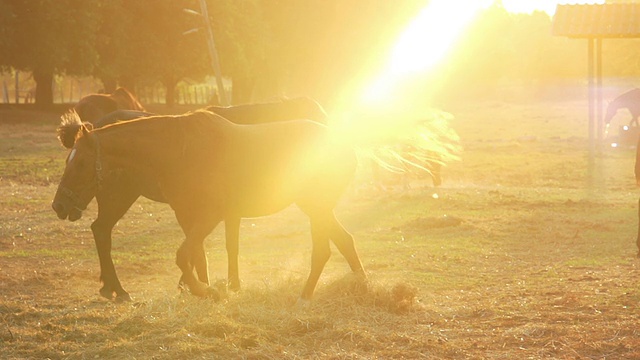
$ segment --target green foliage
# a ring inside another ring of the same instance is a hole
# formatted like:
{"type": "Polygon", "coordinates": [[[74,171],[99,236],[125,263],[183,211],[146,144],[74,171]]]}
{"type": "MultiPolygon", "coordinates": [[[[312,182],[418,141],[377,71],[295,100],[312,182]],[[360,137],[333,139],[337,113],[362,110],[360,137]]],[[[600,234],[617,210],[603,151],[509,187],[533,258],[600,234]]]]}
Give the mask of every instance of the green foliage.
{"type": "Polygon", "coordinates": [[[8,15],[4,15],[3,19],[8,21],[9,28],[1,30],[11,36],[2,43],[4,56],[0,57],[3,65],[25,70],[54,71],[60,73],[79,74],[88,74],[96,64],[97,56],[94,45],[95,41],[95,30],[98,24],[99,3],[79,0],[38,0],[30,1],[4,0],[0,6],[6,10],[8,15]]]}
{"type": "Polygon", "coordinates": [[[0,70],[6,68],[10,65],[8,53],[10,44],[10,39],[14,38],[15,26],[15,16],[9,4],[5,1],[0,1],[0,70]]]}
{"type": "MultiPolygon", "coordinates": [[[[281,94],[313,96],[330,108],[351,84],[367,81],[382,66],[394,43],[406,25],[429,1],[423,0],[408,0],[400,2],[360,0],[343,1],[339,0],[208,0],[209,13],[223,74],[233,81],[234,103],[259,100],[281,94]]],[[[92,0],[0,0],[0,68],[14,68],[54,74],[94,75],[107,83],[128,85],[162,83],[170,89],[182,79],[198,79],[213,73],[202,18],[182,11],[187,8],[200,11],[199,2],[194,0],[92,0]],[[193,28],[202,28],[195,33],[183,34],[193,28]]],[[[586,72],[586,43],[582,41],[553,36],[551,30],[552,20],[546,13],[514,14],[507,12],[497,0],[494,5],[482,11],[451,51],[445,63],[434,71],[439,79],[416,79],[423,84],[420,91],[432,93],[453,93],[469,87],[483,88],[516,82],[533,83],[582,80],[586,72]]],[[[610,40],[604,41],[604,73],[612,77],[634,77],[640,74],[638,39],[610,40]]],[[[427,48],[430,44],[415,44],[427,48]]]]}
{"type": "Polygon", "coordinates": [[[204,75],[206,66],[206,43],[203,39],[182,35],[186,31],[199,25],[200,20],[184,12],[183,9],[191,7],[193,2],[187,1],[116,1],[105,4],[101,26],[98,32],[98,47],[100,55],[100,68],[96,74],[103,78],[127,79],[129,81],[141,81],[149,83],[160,81],[172,86],[183,77],[195,77],[204,75]]]}

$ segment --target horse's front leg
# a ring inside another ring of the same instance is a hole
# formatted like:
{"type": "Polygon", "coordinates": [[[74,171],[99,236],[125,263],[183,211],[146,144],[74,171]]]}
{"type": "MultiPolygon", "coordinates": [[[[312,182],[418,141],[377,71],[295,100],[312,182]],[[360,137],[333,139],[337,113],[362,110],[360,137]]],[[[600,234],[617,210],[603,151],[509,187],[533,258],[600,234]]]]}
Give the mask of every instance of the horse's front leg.
{"type": "Polygon", "coordinates": [[[198,276],[198,280],[206,285],[210,285],[209,275],[208,270],[208,262],[205,251],[204,246],[204,239],[198,246],[194,245],[194,246],[191,250],[191,261],[195,269],[198,276]]]}
{"type": "Polygon", "coordinates": [[[115,293],[116,300],[121,301],[127,301],[131,299],[129,294],[123,289],[117,276],[111,255],[112,239],[112,230],[116,223],[126,212],[135,201],[139,195],[131,194],[120,196],[103,196],[99,194],[96,198],[98,205],[98,218],[92,223],[91,227],[99,259],[101,272],[100,279],[103,283],[103,287],[100,290],[100,294],[107,299],[112,299],[115,293]]]}
{"type": "Polygon", "coordinates": [[[176,263],[183,273],[180,279],[180,285],[186,285],[193,295],[204,297],[211,297],[218,301],[220,297],[218,292],[208,286],[208,267],[206,255],[204,251],[204,241],[206,237],[215,227],[221,220],[208,216],[199,216],[207,212],[203,210],[196,214],[191,211],[181,211],[180,208],[174,208],[177,219],[186,236],[186,238],[177,251],[176,256],[176,263]],[[203,282],[194,276],[194,267],[198,273],[198,277],[205,280],[203,282]]]}
{"type": "Polygon", "coordinates": [[[239,231],[241,220],[240,218],[229,218],[225,220],[225,231],[226,247],[228,258],[228,285],[230,289],[236,291],[240,289],[239,268],[238,264],[239,244],[239,231]]]}

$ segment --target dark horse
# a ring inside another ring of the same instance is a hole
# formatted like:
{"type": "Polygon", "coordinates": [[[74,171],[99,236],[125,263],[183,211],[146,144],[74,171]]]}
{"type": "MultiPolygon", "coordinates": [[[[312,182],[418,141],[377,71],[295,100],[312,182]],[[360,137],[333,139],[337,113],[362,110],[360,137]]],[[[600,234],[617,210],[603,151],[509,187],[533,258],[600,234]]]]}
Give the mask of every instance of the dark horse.
{"type": "MultiPolygon", "coordinates": [[[[207,110],[176,116],[158,116],[123,122],[90,131],[83,127],[66,161],[66,167],[52,205],[60,219],[78,220],[93,197],[101,201],[114,197],[121,200],[102,202],[98,218],[92,225],[98,247],[105,285],[100,293],[109,298],[114,290],[119,296],[128,296],[117,280],[109,252],[110,238],[101,237],[109,234],[113,225],[140,194],[155,200],[162,199],[170,204],[186,238],[177,251],[176,262],[182,272],[181,281],[197,296],[217,295],[209,286],[207,261],[203,245],[204,239],[221,221],[225,222],[227,238],[232,234],[237,240],[240,218],[262,216],[274,213],[294,203],[309,217],[313,245],[310,273],[300,297],[303,302],[310,300],[322,271],[330,255],[330,239],[336,245],[354,272],[364,275],[364,271],[351,236],[336,219],[333,210],[339,198],[353,178],[357,163],[353,148],[333,140],[326,126],[306,119],[250,125],[237,125],[207,110]]],[[[237,278],[237,271],[230,278],[237,278]]]]}
{"type": "MultiPolygon", "coordinates": [[[[225,107],[213,106],[207,107],[206,110],[213,112],[237,124],[253,124],[277,121],[299,119],[310,119],[326,125],[327,114],[319,103],[308,97],[295,97],[272,102],[245,104],[225,107]]],[[[129,107],[124,107],[116,111],[101,113],[110,109],[103,107],[104,95],[96,94],[85,96],[73,110],[94,109],[94,114],[103,114],[97,118],[89,117],[78,114],[84,125],[91,129],[100,127],[120,121],[126,121],[156,114],[148,113],[131,103],[129,107]]],[[[82,124],[72,117],[72,121],[63,122],[62,126],[58,128],[58,136],[63,145],[69,149],[73,146],[77,132],[82,124]]]]}
{"type": "Polygon", "coordinates": [[[638,126],[638,119],[640,116],[640,89],[634,89],[620,95],[610,102],[607,108],[605,119],[605,124],[608,126],[613,118],[616,114],[619,109],[628,109],[631,114],[632,118],[629,125],[631,126],[633,125],[638,126]]]}
{"type": "Polygon", "coordinates": [[[106,115],[118,110],[125,110],[146,111],[140,103],[129,91],[121,87],[115,90],[112,94],[94,94],[88,95],[79,100],[74,109],[82,121],[92,123],[92,124],[106,115]]]}
{"type": "MultiPolygon", "coordinates": [[[[148,184],[141,181],[132,173],[124,171],[104,182],[96,194],[96,199],[98,206],[98,216],[91,226],[99,257],[101,270],[100,280],[104,283],[99,294],[110,299],[115,295],[118,300],[130,300],[129,294],[122,287],[117,276],[111,255],[112,231],[114,226],[136,200],[141,195],[158,202],[168,202],[161,190],[157,188],[155,183],[148,184]]],[[[217,109],[224,109],[226,118],[232,121],[248,123],[252,117],[258,122],[310,118],[319,122],[324,122],[326,116],[320,105],[310,98],[297,98],[273,103],[249,105],[243,105],[217,109]],[[300,103],[308,105],[300,107],[300,103]]],[[[240,289],[240,283],[238,269],[238,243],[240,219],[225,222],[226,232],[226,241],[228,256],[228,273],[229,285],[231,289],[240,289]]],[[[63,145],[68,148],[72,148],[83,126],[81,121],[73,114],[63,117],[63,121],[58,130],[58,135],[63,145]]],[[[141,117],[147,114],[142,112],[119,110],[95,122],[96,128],[120,121],[141,117]]]]}

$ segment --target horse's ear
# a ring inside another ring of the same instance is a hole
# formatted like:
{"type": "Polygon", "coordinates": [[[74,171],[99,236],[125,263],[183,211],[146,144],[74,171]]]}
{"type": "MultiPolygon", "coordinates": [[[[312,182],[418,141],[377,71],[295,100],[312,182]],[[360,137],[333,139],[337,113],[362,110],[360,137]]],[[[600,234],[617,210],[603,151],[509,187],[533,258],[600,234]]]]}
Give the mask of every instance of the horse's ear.
{"type": "Polygon", "coordinates": [[[93,129],[93,128],[92,124],[90,129],[88,125],[87,127],[87,123],[83,123],[81,126],[82,134],[82,136],[87,136],[89,132],[93,129]]]}

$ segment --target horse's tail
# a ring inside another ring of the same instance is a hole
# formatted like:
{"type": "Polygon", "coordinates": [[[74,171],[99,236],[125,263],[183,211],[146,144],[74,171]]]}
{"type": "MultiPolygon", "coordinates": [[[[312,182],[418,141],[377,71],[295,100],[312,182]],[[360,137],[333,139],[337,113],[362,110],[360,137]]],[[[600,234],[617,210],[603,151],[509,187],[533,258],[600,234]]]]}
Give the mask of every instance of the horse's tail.
{"type": "Polygon", "coordinates": [[[297,97],[292,99],[283,100],[283,102],[289,102],[295,107],[295,111],[306,118],[326,125],[328,117],[326,112],[322,106],[315,100],[309,97],[297,97]]]}
{"type": "Polygon", "coordinates": [[[359,156],[368,158],[384,169],[395,173],[418,172],[425,172],[430,174],[434,179],[439,181],[439,170],[441,166],[460,159],[460,154],[462,150],[457,133],[448,125],[453,118],[451,114],[435,110],[425,110],[420,115],[410,114],[387,114],[379,113],[371,115],[349,115],[342,119],[333,119],[331,126],[338,136],[346,139],[357,147],[359,156]]]}

